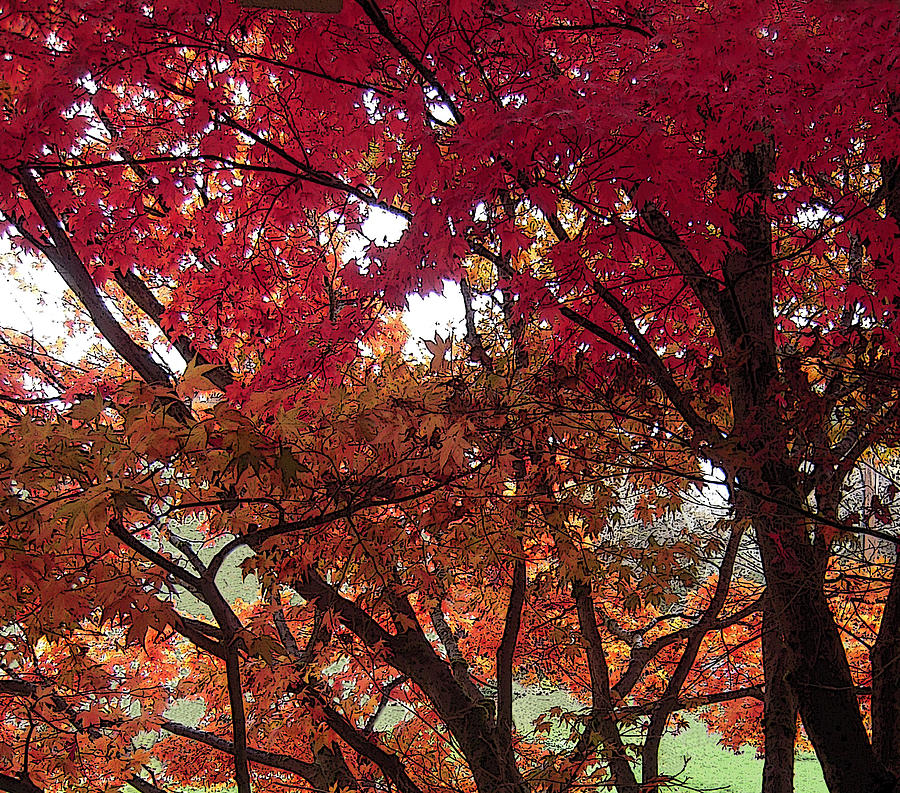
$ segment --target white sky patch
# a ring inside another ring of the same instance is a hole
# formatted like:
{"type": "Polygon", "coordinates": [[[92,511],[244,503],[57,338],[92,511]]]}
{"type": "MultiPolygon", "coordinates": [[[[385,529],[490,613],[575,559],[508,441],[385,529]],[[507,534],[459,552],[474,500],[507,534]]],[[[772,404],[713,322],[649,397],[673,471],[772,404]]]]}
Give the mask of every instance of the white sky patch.
{"type": "Polygon", "coordinates": [[[731,508],[731,499],[730,486],[725,472],[702,458],[700,462],[703,475],[707,481],[704,487],[703,492],[711,507],[726,512],[731,508]]]}
{"type": "Polygon", "coordinates": [[[458,339],[465,335],[463,298],[458,284],[450,281],[444,281],[443,293],[432,293],[425,296],[411,295],[407,298],[407,308],[402,315],[403,322],[409,330],[410,338],[404,350],[406,354],[418,359],[426,358],[428,354],[424,346],[424,341],[434,339],[436,332],[446,339],[449,334],[458,339]]]}
{"type": "Polygon", "coordinates": [[[40,342],[48,346],[67,336],[66,319],[66,310],[63,299],[65,284],[52,267],[42,265],[36,258],[24,255],[13,249],[8,239],[0,238],[0,262],[4,270],[4,282],[0,291],[0,324],[30,335],[40,342]]]}
{"type": "MultiPolygon", "coordinates": [[[[38,257],[21,253],[8,238],[0,238],[0,326],[26,333],[57,353],[62,359],[77,363],[97,342],[103,343],[99,336],[92,332],[72,334],[65,321],[72,318],[72,297],[66,300],[66,285],[53,267],[38,257]]],[[[459,340],[464,334],[464,313],[462,296],[458,284],[445,280],[442,291],[423,296],[410,295],[402,318],[409,330],[410,338],[404,350],[408,356],[421,360],[428,357],[423,341],[434,339],[436,333],[445,338],[452,336],[459,340]]],[[[369,207],[358,248],[351,243],[347,248],[348,258],[360,254],[368,243],[389,247],[399,240],[409,224],[404,219],[376,207],[369,207]]],[[[182,372],[185,363],[163,338],[161,332],[154,335],[153,353],[174,372],[182,372]]],[[[107,299],[108,306],[119,321],[123,319],[120,309],[107,299]]]]}
{"type": "MultiPolygon", "coordinates": [[[[423,296],[414,294],[407,297],[407,308],[402,314],[403,321],[411,334],[403,352],[411,357],[421,360],[429,357],[424,345],[424,340],[433,340],[437,332],[445,339],[450,334],[460,339],[464,334],[464,311],[462,295],[458,283],[444,280],[442,292],[434,292],[423,296]]],[[[397,243],[408,226],[407,220],[375,207],[369,207],[367,217],[362,226],[362,233],[366,240],[380,246],[388,246],[397,243]]],[[[352,245],[349,252],[350,257],[360,255],[365,243],[361,240],[358,252],[352,245]]]]}
{"type": "MultiPolygon", "coordinates": [[[[66,284],[52,266],[38,258],[16,250],[7,239],[0,237],[0,325],[29,335],[68,362],[75,363],[82,359],[94,344],[107,344],[97,333],[71,333],[65,322],[72,318],[72,305],[65,300],[66,284]]],[[[172,371],[181,372],[186,364],[165,340],[160,331],[154,329],[150,336],[154,339],[153,354],[172,371]]],[[[124,319],[118,307],[101,293],[109,309],[120,322],[124,319]]]]}
{"type": "Polygon", "coordinates": [[[408,222],[403,218],[376,207],[369,206],[366,218],[362,225],[363,235],[370,241],[381,246],[385,246],[397,243],[408,226],[408,222]]]}
{"type": "MultiPolygon", "coordinates": [[[[66,286],[52,266],[16,250],[7,239],[0,239],[0,325],[30,335],[50,349],[61,343],[63,348],[57,350],[60,357],[73,363],[81,359],[99,339],[94,333],[72,335],[66,325],[67,319],[71,318],[71,306],[65,302],[66,286]]],[[[423,340],[432,340],[436,332],[445,338],[450,335],[460,338],[465,334],[462,296],[458,284],[445,280],[443,291],[422,296],[410,295],[402,317],[411,335],[404,351],[413,358],[422,359],[428,357],[423,340]]],[[[390,244],[402,234],[404,223],[381,211],[366,230],[379,244],[390,244]]],[[[184,362],[162,339],[160,334],[159,342],[154,345],[154,352],[171,370],[179,372],[184,368],[184,362]]]]}

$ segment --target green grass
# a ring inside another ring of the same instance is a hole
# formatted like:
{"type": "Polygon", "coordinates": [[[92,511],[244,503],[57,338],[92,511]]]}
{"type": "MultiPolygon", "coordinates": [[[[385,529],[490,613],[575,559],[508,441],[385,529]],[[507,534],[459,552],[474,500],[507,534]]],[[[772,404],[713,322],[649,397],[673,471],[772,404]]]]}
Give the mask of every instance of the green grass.
{"type": "MultiPolygon", "coordinates": [[[[760,793],[763,763],[752,748],[737,754],[719,745],[717,735],[708,733],[705,724],[695,719],[689,719],[689,727],[677,735],[667,734],[663,739],[660,751],[660,774],[677,776],[683,787],[671,786],[669,790],[702,791],[706,793],[760,793]]],[[[555,707],[577,710],[578,705],[561,691],[542,692],[532,689],[526,692],[521,690],[514,703],[514,719],[519,729],[528,735],[533,720],[555,707]]],[[[827,793],[819,764],[812,753],[801,753],[795,761],[795,792],[800,793],[827,793]]],[[[567,744],[569,730],[567,726],[557,725],[543,739],[550,750],[563,750],[567,744]]]]}
{"type": "MultiPolygon", "coordinates": [[[[679,735],[667,735],[662,742],[660,756],[660,769],[662,774],[676,774],[688,760],[681,778],[689,789],[727,793],[757,793],[761,790],[762,760],[757,758],[752,749],[737,755],[719,746],[716,735],[709,735],[703,723],[695,722],[679,735]]],[[[812,753],[804,753],[798,756],[795,765],[795,790],[799,793],[826,793],[826,788],[818,761],[812,753]]]]}
{"type": "MultiPolygon", "coordinates": [[[[679,774],[678,779],[684,785],[669,790],[701,791],[708,793],[760,793],[763,762],[752,749],[736,754],[720,746],[716,735],[708,733],[704,723],[692,719],[689,727],[678,735],[665,735],[660,752],[660,773],[667,775],[679,774]]],[[[795,792],[800,793],[828,793],[816,757],[809,752],[798,756],[795,765],[795,792]]],[[[532,694],[521,697],[516,701],[516,720],[522,729],[542,712],[566,702],[558,692],[544,694],[532,694]]],[[[192,724],[203,714],[196,702],[185,702],[167,712],[170,717],[192,724]]],[[[406,711],[398,707],[388,715],[387,721],[400,719],[406,711]]],[[[558,740],[569,731],[559,728],[549,741],[558,740]]],[[[197,793],[212,793],[198,790],[197,793]]]]}

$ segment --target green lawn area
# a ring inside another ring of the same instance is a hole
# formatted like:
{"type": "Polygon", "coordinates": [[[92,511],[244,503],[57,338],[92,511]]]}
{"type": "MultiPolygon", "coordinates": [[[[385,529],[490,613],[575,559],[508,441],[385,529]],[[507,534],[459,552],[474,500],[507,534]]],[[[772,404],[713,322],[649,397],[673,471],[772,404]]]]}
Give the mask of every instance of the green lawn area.
{"type": "MultiPolygon", "coordinates": [[[[738,755],[720,746],[716,735],[710,734],[702,722],[692,720],[690,726],[678,735],[668,735],[663,738],[660,756],[660,769],[662,774],[673,775],[685,768],[680,780],[685,786],[669,788],[675,790],[732,793],[758,793],[761,789],[762,762],[751,749],[738,755]]],[[[816,757],[809,752],[798,756],[795,766],[795,790],[799,793],[828,793],[816,757]]],[[[516,702],[517,719],[521,728],[542,711],[566,701],[557,693],[525,695],[516,702]]],[[[192,701],[172,709],[168,716],[193,724],[201,714],[192,701]]],[[[403,710],[397,706],[388,716],[388,720],[395,720],[402,717],[403,710]]],[[[234,789],[224,787],[221,793],[228,793],[234,789]]],[[[130,788],[128,793],[137,793],[130,788]]]]}
{"type": "MultiPolygon", "coordinates": [[[[763,762],[751,748],[738,755],[720,746],[716,735],[708,733],[705,724],[690,718],[690,726],[677,735],[669,734],[664,737],[660,753],[660,774],[675,775],[685,768],[679,779],[685,787],[670,787],[671,791],[720,791],[724,793],[760,793],[763,762]]],[[[561,691],[540,691],[536,689],[520,690],[514,704],[514,719],[519,729],[527,734],[534,719],[556,707],[575,710],[579,705],[561,691]]],[[[828,793],[819,764],[813,753],[803,753],[797,757],[795,765],[795,790],[799,793],[828,793]]],[[[551,749],[558,750],[564,748],[570,728],[559,725],[544,737],[551,749]]]]}
{"type": "MultiPolygon", "coordinates": [[[[761,790],[762,760],[757,758],[752,750],[737,755],[719,746],[715,735],[710,735],[702,723],[696,722],[679,735],[669,735],[664,738],[661,748],[660,769],[663,774],[673,774],[679,772],[687,757],[687,764],[683,777],[688,789],[729,793],[757,793],[761,790]]],[[[795,790],[799,793],[826,793],[826,788],[818,762],[812,753],[804,753],[798,757],[795,766],[795,790]]]]}

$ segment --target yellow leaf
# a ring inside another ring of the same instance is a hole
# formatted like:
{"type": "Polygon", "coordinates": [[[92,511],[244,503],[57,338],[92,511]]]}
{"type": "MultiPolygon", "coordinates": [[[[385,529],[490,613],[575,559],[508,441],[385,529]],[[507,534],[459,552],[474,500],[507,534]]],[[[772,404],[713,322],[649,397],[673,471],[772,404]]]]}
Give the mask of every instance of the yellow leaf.
{"type": "Polygon", "coordinates": [[[69,416],[72,418],[85,421],[91,421],[97,418],[103,410],[103,401],[99,394],[95,394],[92,398],[79,401],[69,412],[69,416]]]}
{"type": "Polygon", "coordinates": [[[183,374],[179,379],[177,389],[179,395],[183,397],[189,397],[199,391],[219,390],[207,377],[208,373],[218,368],[218,364],[198,364],[195,356],[188,364],[183,374]]]}

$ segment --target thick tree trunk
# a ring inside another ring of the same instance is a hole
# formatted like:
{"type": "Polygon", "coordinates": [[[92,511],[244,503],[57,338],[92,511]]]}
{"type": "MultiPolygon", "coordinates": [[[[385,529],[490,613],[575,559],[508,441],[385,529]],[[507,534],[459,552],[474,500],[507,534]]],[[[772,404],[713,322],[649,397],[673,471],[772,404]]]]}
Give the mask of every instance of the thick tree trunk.
{"type": "Polygon", "coordinates": [[[723,158],[717,174],[717,190],[733,189],[759,199],[739,207],[733,216],[736,240],[740,245],[726,255],[722,268],[724,288],[713,295],[697,292],[701,300],[709,308],[728,367],[734,424],[731,434],[749,460],[736,471],[738,484],[750,501],[748,506],[761,553],[769,598],[788,651],[789,679],[803,724],[816,752],[830,793],[897,793],[896,779],[877,759],[864,726],[843,643],[822,586],[822,559],[810,543],[805,513],[808,508],[790,448],[791,431],[773,398],[781,381],[775,336],[772,223],[765,210],[765,200],[774,189],[769,175],[774,171],[776,152],[772,140],[756,145],[753,151],[736,151],[723,158]]]}
{"type": "Polygon", "coordinates": [[[763,722],[765,750],[762,784],[762,793],[793,793],[794,764],[798,714],[796,699],[788,681],[789,667],[788,652],[771,601],[764,606],[762,629],[762,647],[765,690],[763,722]]]}
{"type": "MultiPolygon", "coordinates": [[[[900,780],[900,549],[895,547],[895,559],[890,587],[876,642],[870,653],[872,680],[871,714],[873,747],[880,762],[900,780]]],[[[900,226],[900,159],[896,156],[881,160],[882,187],[885,197],[885,210],[900,226]]],[[[887,112],[895,118],[900,111],[900,95],[892,93],[889,97],[887,112]]]]}
{"type": "Polygon", "coordinates": [[[872,722],[872,737],[875,753],[882,764],[900,778],[900,554],[896,554],[891,582],[877,639],[870,653],[872,680],[871,714],[872,722]]]}
{"type": "Polygon", "coordinates": [[[807,540],[804,524],[791,515],[777,515],[759,508],[755,520],[771,603],[783,633],[790,663],[789,682],[795,693],[800,716],[821,764],[826,783],[831,793],[895,793],[898,789],[896,779],[877,758],[865,730],[846,655],[838,629],[821,587],[813,552],[807,540]]]}
{"type": "Polygon", "coordinates": [[[232,643],[228,650],[225,659],[227,684],[231,715],[234,751],[233,750],[235,783],[238,793],[252,793],[251,780],[248,753],[246,722],[243,693],[241,682],[240,665],[237,650],[232,643]]]}

